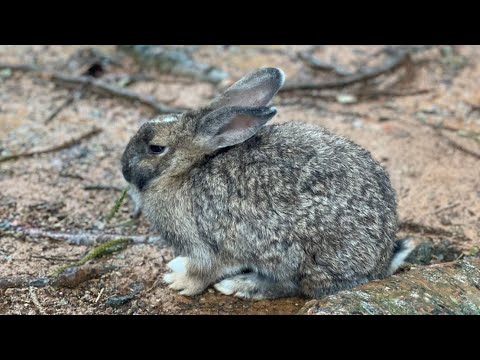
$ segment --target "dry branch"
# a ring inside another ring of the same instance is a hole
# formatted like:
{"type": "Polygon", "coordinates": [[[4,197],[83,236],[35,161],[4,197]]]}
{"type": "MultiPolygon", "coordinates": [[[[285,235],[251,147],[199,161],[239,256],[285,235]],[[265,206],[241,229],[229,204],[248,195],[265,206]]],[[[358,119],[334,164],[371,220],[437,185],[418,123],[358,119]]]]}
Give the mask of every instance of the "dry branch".
{"type": "Polygon", "coordinates": [[[48,278],[39,278],[29,279],[21,277],[0,277],[0,289],[15,288],[38,287],[42,287],[47,286],[49,282],[48,278]]]}
{"type": "Polygon", "coordinates": [[[355,83],[363,82],[374,79],[376,77],[390,73],[402,66],[409,60],[410,54],[405,51],[396,51],[386,63],[380,66],[367,69],[357,74],[343,78],[338,80],[322,82],[313,82],[293,83],[287,84],[278,92],[287,92],[301,90],[317,90],[339,88],[354,84],[355,83]]]}
{"type": "Polygon", "coordinates": [[[0,277],[0,289],[17,288],[39,288],[48,286],[73,288],[84,282],[101,276],[106,273],[116,269],[116,267],[110,265],[108,266],[95,264],[97,265],[88,265],[80,267],[72,267],[67,269],[57,276],[37,278],[17,277],[0,277]]]}
{"type": "Polygon", "coordinates": [[[353,75],[351,72],[337,65],[325,62],[315,57],[309,52],[298,52],[298,58],[311,68],[315,70],[333,72],[338,75],[344,77],[353,75]]]}
{"type": "Polygon", "coordinates": [[[98,278],[107,273],[117,268],[113,266],[109,265],[89,265],[91,266],[72,267],[65,270],[57,276],[52,277],[50,285],[57,287],[65,287],[72,288],[77,286],[91,279],[98,278]]]}
{"type": "Polygon", "coordinates": [[[77,145],[83,141],[88,139],[101,132],[103,129],[95,127],[94,128],[82,135],[77,138],[74,138],[59,145],[47,149],[22,153],[18,154],[14,154],[0,157],[0,163],[6,161],[15,160],[19,158],[26,158],[31,157],[35,155],[50,153],[62,150],[77,145]]]}
{"type": "Polygon", "coordinates": [[[445,136],[439,131],[437,131],[437,134],[444,139],[445,139],[448,144],[452,147],[469,155],[478,159],[480,159],[480,153],[475,152],[469,149],[468,149],[454,141],[449,138],[445,136]]]}
{"type": "Polygon", "coordinates": [[[118,97],[132,101],[137,101],[153,109],[160,114],[165,113],[176,113],[184,111],[185,109],[171,107],[159,102],[152,96],[142,95],[127,89],[122,88],[88,76],[72,76],[51,71],[44,70],[36,66],[27,64],[8,64],[0,63],[0,69],[4,69],[8,68],[14,71],[32,72],[40,77],[48,79],[60,85],[67,87],[77,87],[82,84],[86,89],[98,94],[118,97]]]}
{"type": "Polygon", "coordinates": [[[36,239],[47,238],[56,241],[64,241],[72,245],[97,245],[109,241],[121,238],[130,240],[132,244],[144,244],[157,243],[162,244],[163,240],[161,236],[147,235],[134,235],[112,234],[97,233],[91,232],[72,233],[58,232],[35,228],[27,228],[12,226],[5,222],[2,223],[4,230],[0,230],[0,234],[5,233],[14,236],[20,236],[27,239],[36,239]]]}
{"type": "Polygon", "coordinates": [[[443,236],[455,238],[465,240],[471,240],[464,236],[460,234],[456,234],[447,230],[426,225],[410,221],[403,221],[398,224],[399,229],[408,233],[418,233],[424,235],[430,235],[443,236]]]}
{"type": "MultiPolygon", "coordinates": [[[[460,130],[447,126],[440,125],[440,126],[427,123],[423,121],[420,123],[431,128],[435,131],[436,135],[446,141],[447,144],[454,148],[478,159],[480,159],[480,154],[465,147],[459,144],[442,133],[441,130],[446,130],[455,132],[458,134],[460,130]]],[[[465,132],[467,137],[472,139],[478,142],[477,138],[478,134],[471,132],[465,132]]]]}
{"type": "Polygon", "coordinates": [[[404,91],[388,90],[377,90],[369,91],[357,94],[355,94],[356,96],[361,97],[368,99],[374,99],[380,97],[386,96],[393,97],[405,97],[424,94],[428,93],[432,91],[432,89],[419,89],[417,90],[404,91]]]}
{"type": "Polygon", "coordinates": [[[459,206],[461,204],[459,203],[454,203],[456,204],[449,205],[436,210],[430,214],[435,215],[436,215],[442,212],[453,209],[454,208],[459,206]]]}
{"type": "Polygon", "coordinates": [[[85,91],[85,85],[82,85],[75,91],[71,93],[63,103],[48,116],[44,123],[47,124],[51,122],[57,115],[67,107],[71,105],[72,103],[80,98],[84,95],[85,91]]]}

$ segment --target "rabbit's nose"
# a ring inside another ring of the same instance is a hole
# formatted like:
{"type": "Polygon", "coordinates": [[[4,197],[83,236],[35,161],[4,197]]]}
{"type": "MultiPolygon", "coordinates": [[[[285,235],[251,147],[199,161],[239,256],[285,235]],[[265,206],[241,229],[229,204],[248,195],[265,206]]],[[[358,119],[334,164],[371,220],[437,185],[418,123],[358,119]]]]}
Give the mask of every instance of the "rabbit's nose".
{"type": "Polygon", "coordinates": [[[128,149],[127,147],[127,149],[124,153],[121,160],[122,170],[122,174],[126,181],[130,183],[131,181],[132,175],[132,171],[128,157],[127,153],[128,149]]]}
{"type": "Polygon", "coordinates": [[[122,167],[122,173],[126,181],[130,183],[131,181],[131,170],[128,164],[124,163],[122,167]]]}

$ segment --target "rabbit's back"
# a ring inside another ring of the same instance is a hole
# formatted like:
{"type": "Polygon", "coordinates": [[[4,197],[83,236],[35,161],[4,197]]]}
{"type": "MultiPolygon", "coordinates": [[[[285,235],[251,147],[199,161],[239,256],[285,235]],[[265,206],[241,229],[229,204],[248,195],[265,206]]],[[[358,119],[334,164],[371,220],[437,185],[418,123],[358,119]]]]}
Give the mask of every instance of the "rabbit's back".
{"type": "Polygon", "coordinates": [[[257,135],[240,145],[222,150],[206,160],[192,171],[191,184],[193,211],[200,236],[218,252],[232,258],[239,256],[250,261],[253,267],[258,263],[266,264],[273,271],[282,271],[278,263],[283,263],[286,272],[303,266],[306,271],[320,267],[330,273],[345,278],[362,274],[373,277],[382,276],[386,271],[392,256],[396,226],[396,198],[386,173],[367,151],[350,141],[315,126],[289,123],[264,127],[257,135]]]}

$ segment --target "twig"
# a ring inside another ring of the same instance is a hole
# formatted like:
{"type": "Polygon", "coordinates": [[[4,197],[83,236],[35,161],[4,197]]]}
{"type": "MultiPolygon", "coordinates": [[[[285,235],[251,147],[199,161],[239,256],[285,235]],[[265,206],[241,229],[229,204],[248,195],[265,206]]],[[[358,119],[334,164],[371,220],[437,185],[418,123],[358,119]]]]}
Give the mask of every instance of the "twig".
{"type": "MultiPolygon", "coordinates": [[[[386,90],[358,91],[353,91],[348,93],[353,96],[359,101],[366,100],[370,100],[385,96],[394,97],[405,97],[429,93],[432,89],[423,89],[407,91],[402,91],[390,90],[384,89],[386,90]]],[[[306,93],[301,96],[304,98],[310,97],[316,99],[320,99],[326,101],[333,101],[337,102],[338,98],[336,94],[316,93],[306,93]]],[[[286,103],[285,101],[281,101],[281,105],[292,105],[292,103],[286,103]]],[[[338,114],[338,112],[335,113],[338,114]]]]}
{"type": "Polygon", "coordinates": [[[452,132],[461,137],[470,139],[480,143],[480,133],[475,132],[461,129],[451,126],[442,124],[441,126],[438,126],[424,122],[424,124],[431,127],[436,130],[446,130],[452,132]]]}
{"type": "Polygon", "coordinates": [[[38,287],[46,287],[49,283],[49,278],[36,278],[30,279],[19,277],[0,277],[0,289],[15,288],[38,287]]]}
{"type": "Polygon", "coordinates": [[[84,180],[86,179],[82,176],[78,174],[66,172],[67,171],[61,171],[59,174],[60,177],[63,177],[76,179],[80,180],[84,180]]]}
{"type": "Polygon", "coordinates": [[[31,255],[32,258],[45,259],[43,260],[54,261],[74,261],[75,259],[68,258],[62,257],[47,256],[39,255],[31,255]]]}
{"type": "Polygon", "coordinates": [[[99,293],[96,299],[95,298],[95,303],[97,303],[103,293],[105,289],[106,288],[102,288],[99,293]]]}
{"type": "Polygon", "coordinates": [[[112,234],[96,233],[92,232],[70,233],[50,231],[38,228],[27,228],[12,226],[5,222],[3,222],[1,227],[6,230],[0,229],[0,234],[22,237],[26,239],[32,239],[47,238],[56,241],[64,241],[72,245],[95,245],[121,238],[130,240],[134,244],[146,244],[157,243],[162,245],[163,241],[162,236],[148,235],[134,235],[112,234]]]}
{"type": "Polygon", "coordinates": [[[403,221],[398,224],[399,230],[408,232],[424,234],[428,235],[432,235],[452,237],[465,240],[470,240],[463,235],[456,234],[446,230],[410,221],[403,221]]]}
{"type": "MultiPolygon", "coordinates": [[[[444,140],[452,147],[478,159],[480,159],[480,154],[465,147],[459,144],[443,134],[441,131],[442,130],[454,131],[458,134],[460,130],[447,126],[430,124],[424,121],[420,121],[421,124],[429,127],[433,129],[436,135],[444,140]]],[[[469,133],[466,137],[471,137],[479,135],[474,133],[469,133]]],[[[478,141],[476,138],[473,140],[478,141]]]]}
{"type": "Polygon", "coordinates": [[[65,101],[56,109],[49,116],[45,121],[44,123],[47,124],[51,122],[59,113],[67,107],[69,106],[75,101],[81,98],[84,94],[86,89],[85,90],[85,85],[81,85],[79,89],[71,93],[65,101]]]}
{"type": "Polygon", "coordinates": [[[312,82],[286,84],[283,88],[278,91],[282,92],[286,92],[300,90],[314,90],[340,88],[356,83],[367,81],[394,71],[405,64],[411,55],[405,51],[396,51],[392,57],[384,64],[378,67],[367,69],[360,73],[337,80],[318,83],[312,82]]]}
{"type": "Polygon", "coordinates": [[[89,265],[78,267],[71,267],[64,270],[63,272],[56,276],[52,276],[50,285],[56,287],[64,287],[73,288],[91,279],[98,278],[107,273],[118,268],[111,265],[96,265],[89,265]]]}
{"type": "Polygon", "coordinates": [[[428,93],[432,91],[432,89],[420,89],[416,90],[406,91],[384,90],[377,90],[354,94],[359,97],[363,97],[367,99],[372,99],[384,96],[397,97],[404,97],[417,95],[424,94],[428,93]]]}
{"type": "Polygon", "coordinates": [[[153,96],[149,96],[138,94],[130,90],[106,83],[104,81],[87,76],[72,76],[42,69],[33,65],[25,64],[8,64],[0,63],[0,69],[8,68],[15,71],[31,72],[41,77],[49,79],[58,84],[68,87],[82,85],[87,89],[93,92],[105,95],[106,94],[126,99],[132,101],[136,101],[148,106],[159,113],[176,113],[184,111],[185,109],[170,107],[158,102],[153,96]]]}
{"type": "Polygon", "coordinates": [[[439,127],[422,122],[423,124],[432,128],[435,132],[437,136],[445,140],[447,144],[448,144],[455,149],[463,152],[478,159],[480,159],[480,153],[475,152],[459,144],[453,140],[446,136],[441,132],[442,127],[439,127]]]}
{"type": "Polygon", "coordinates": [[[297,57],[310,67],[315,70],[334,72],[336,74],[343,77],[353,75],[353,73],[341,67],[334,64],[327,63],[315,57],[309,52],[299,52],[297,57]]]}
{"type": "Polygon", "coordinates": [[[480,153],[475,152],[469,149],[468,149],[454,141],[447,137],[442,134],[438,131],[437,133],[443,138],[445,139],[448,144],[452,147],[469,155],[478,159],[480,159],[480,153]]]}
{"type": "Polygon", "coordinates": [[[96,184],[92,184],[94,185],[87,185],[82,188],[85,190],[100,190],[115,191],[122,192],[125,190],[122,188],[110,185],[96,184]]]}
{"type": "Polygon", "coordinates": [[[446,125],[442,124],[442,125],[437,127],[433,125],[431,126],[438,129],[439,128],[442,130],[446,130],[452,132],[461,137],[468,138],[480,143],[480,133],[475,132],[461,129],[446,125]]]}
{"type": "Polygon", "coordinates": [[[471,139],[479,143],[480,143],[480,133],[464,130],[458,130],[457,133],[457,135],[463,137],[471,139]]]}
{"type": "Polygon", "coordinates": [[[17,288],[39,288],[48,286],[73,288],[84,282],[101,276],[116,269],[117,267],[109,265],[102,265],[96,264],[94,265],[87,265],[80,267],[73,267],[65,270],[64,272],[57,276],[38,278],[14,277],[0,277],[0,289],[17,288]]]}
{"type": "Polygon", "coordinates": [[[431,213],[433,215],[435,215],[440,213],[444,211],[452,209],[460,205],[460,203],[455,203],[455,204],[444,207],[437,210],[431,213]]]}
{"type": "Polygon", "coordinates": [[[69,148],[76,145],[80,143],[84,140],[86,140],[103,131],[104,130],[100,128],[94,127],[93,129],[83,134],[77,138],[72,139],[64,143],[45,150],[33,151],[23,153],[4,156],[0,158],[0,163],[3,162],[20,158],[26,158],[34,156],[34,155],[50,153],[69,148]]]}
{"type": "Polygon", "coordinates": [[[183,111],[186,109],[175,108],[159,103],[153,96],[141,95],[130,90],[118,87],[104,82],[104,81],[83,76],[79,77],[70,76],[56,73],[52,73],[51,76],[52,81],[63,85],[78,84],[86,84],[88,89],[99,94],[107,94],[133,101],[137,101],[152,108],[158,113],[163,114],[178,113],[183,111]]]}
{"type": "Polygon", "coordinates": [[[112,80],[119,86],[123,87],[127,87],[135,83],[135,82],[144,81],[153,81],[156,79],[153,77],[142,73],[138,73],[136,74],[129,74],[115,75],[110,79],[112,80]]]}

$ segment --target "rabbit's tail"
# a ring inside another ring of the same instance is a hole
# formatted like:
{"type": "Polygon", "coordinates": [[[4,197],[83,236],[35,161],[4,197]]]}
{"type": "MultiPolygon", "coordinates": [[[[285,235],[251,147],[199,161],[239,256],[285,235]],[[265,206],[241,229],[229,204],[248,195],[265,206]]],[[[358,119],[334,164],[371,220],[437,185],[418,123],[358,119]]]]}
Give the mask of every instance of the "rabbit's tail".
{"type": "Polygon", "coordinates": [[[396,241],[394,246],[394,252],[389,269],[389,273],[392,274],[397,271],[404,262],[404,261],[413,250],[416,246],[412,238],[401,239],[396,241]]]}

